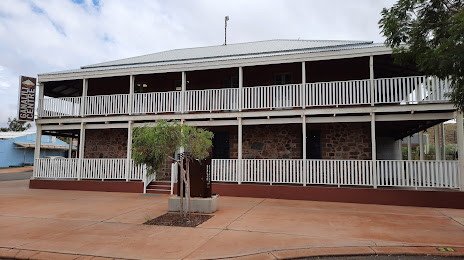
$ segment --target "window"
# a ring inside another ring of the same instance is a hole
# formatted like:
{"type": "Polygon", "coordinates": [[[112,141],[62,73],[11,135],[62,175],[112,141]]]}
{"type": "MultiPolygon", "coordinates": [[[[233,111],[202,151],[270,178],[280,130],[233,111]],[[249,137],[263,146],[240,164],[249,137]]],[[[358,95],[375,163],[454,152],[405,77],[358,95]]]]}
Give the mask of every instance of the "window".
{"type": "Polygon", "coordinates": [[[292,74],[290,73],[277,73],[279,74],[275,74],[274,83],[276,85],[280,85],[291,84],[292,82],[292,74]]]}

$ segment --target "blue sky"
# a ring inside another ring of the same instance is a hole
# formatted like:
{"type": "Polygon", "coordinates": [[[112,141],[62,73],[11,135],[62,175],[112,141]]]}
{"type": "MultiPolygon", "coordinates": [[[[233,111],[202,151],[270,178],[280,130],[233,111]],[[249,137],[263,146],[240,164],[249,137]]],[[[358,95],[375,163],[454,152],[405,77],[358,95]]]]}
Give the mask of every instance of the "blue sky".
{"type": "Polygon", "coordinates": [[[39,73],[77,68],[84,65],[172,49],[222,44],[224,36],[224,16],[229,15],[230,19],[228,26],[228,43],[233,43],[273,39],[314,39],[369,40],[376,42],[383,42],[378,26],[379,14],[383,7],[390,7],[397,1],[393,0],[236,0],[192,0],[161,1],[151,0],[0,0],[0,127],[6,126],[7,118],[16,116],[18,96],[19,75],[36,77],[39,73]]]}

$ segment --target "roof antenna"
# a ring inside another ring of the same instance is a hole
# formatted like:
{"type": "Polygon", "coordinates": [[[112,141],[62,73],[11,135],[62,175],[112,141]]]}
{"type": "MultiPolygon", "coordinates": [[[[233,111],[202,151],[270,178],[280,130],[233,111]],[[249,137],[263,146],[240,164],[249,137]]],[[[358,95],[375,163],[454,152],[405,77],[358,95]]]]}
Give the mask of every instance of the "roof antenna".
{"type": "Polygon", "coordinates": [[[229,20],[229,16],[225,16],[225,29],[224,44],[222,45],[227,45],[227,40],[226,42],[227,38],[227,23],[229,20]]]}

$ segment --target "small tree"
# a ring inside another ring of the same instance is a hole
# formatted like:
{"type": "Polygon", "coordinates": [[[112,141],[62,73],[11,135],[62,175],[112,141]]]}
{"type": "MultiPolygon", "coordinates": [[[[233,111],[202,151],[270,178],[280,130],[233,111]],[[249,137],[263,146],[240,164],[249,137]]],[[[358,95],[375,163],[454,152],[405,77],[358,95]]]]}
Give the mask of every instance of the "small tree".
{"type": "Polygon", "coordinates": [[[32,127],[30,123],[25,124],[27,123],[24,121],[19,121],[15,118],[11,119],[9,116],[8,121],[8,127],[4,128],[0,128],[0,132],[12,132],[10,131],[17,132],[21,132],[29,129],[32,127]]]}
{"type": "Polygon", "coordinates": [[[184,194],[183,187],[185,183],[185,193],[187,200],[187,212],[190,213],[190,189],[189,166],[190,161],[204,159],[210,155],[208,151],[212,144],[213,133],[203,129],[186,125],[180,125],[178,121],[170,122],[164,121],[160,121],[154,126],[148,125],[134,128],[133,145],[133,150],[132,157],[137,164],[146,164],[147,168],[147,176],[157,173],[163,167],[166,162],[171,161],[177,163],[181,170],[180,179],[178,183],[180,186],[180,214],[184,216],[183,203],[184,194]],[[181,154],[181,158],[174,158],[174,153],[182,147],[186,152],[181,154]],[[183,158],[185,158],[185,166],[183,158]]]}

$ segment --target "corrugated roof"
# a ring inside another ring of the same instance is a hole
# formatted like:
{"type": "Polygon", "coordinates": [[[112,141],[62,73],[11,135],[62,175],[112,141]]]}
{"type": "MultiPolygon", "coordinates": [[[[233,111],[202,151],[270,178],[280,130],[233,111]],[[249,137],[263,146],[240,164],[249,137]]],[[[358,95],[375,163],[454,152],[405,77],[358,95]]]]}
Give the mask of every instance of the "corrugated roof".
{"type": "Polygon", "coordinates": [[[256,54],[265,54],[276,53],[299,50],[305,50],[326,47],[365,44],[371,43],[373,42],[359,41],[354,41],[306,40],[269,40],[267,41],[263,41],[243,43],[225,45],[202,47],[195,48],[177,49],[156,53],[135,57],[112,61],[95,64],[81,67],[82,69],[89,68],[127,65],[162,62],[194,60],[198,59],[226,57],[256,54]]]}
{"type": "Polygon", "coordinates": [[[307,53],[353,49],[357,49],[386,46],[383,44],[375,44],[371,41],[346,41],[324,40],[270,40],[266,41],[252,42],[226,45],[203,47],[182,49],[178,49],[162,52],[107,62],[84,66],[79,69],[45,73],[38,75],[50,75],[68,73],[72,73],[130,68],[192,63],[243,59],[248,58],[267,57],[294,54],[307,53]]]}

